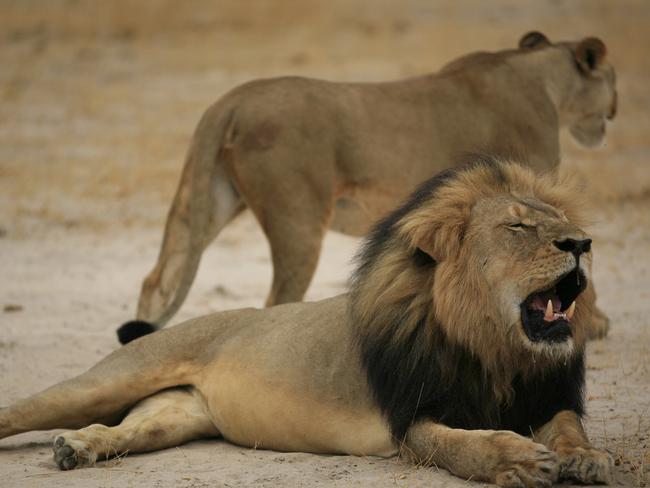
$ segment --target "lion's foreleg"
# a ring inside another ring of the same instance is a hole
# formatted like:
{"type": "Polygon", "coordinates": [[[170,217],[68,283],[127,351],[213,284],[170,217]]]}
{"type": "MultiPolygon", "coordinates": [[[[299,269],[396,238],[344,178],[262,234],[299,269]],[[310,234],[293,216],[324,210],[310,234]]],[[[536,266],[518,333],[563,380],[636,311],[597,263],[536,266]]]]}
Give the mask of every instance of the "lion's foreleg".
{"type": "Polygon", "coordinates": [[[199,393],[192,389],[182,388],[174,388],[156,394],[138,403],[128,414],[119,425],[112,427],[98,424],[94,424],[77,431],[64,432],[55,438],[53,448],[55,461],[60,469],[69,469],[91,465],[97,460],[120,456],[130,453],[151,451],[174,446],[195,439],[220,435],[207,413],[207,409],[199,393]]]}
{"type": "Polygon", "coordinates": [[[524,486],[528,487],[549,486],[557,479],[558,469],[555,454],[544,446],[510,431],[470,430],[455,429],[429,421],[425,421],[413,425],[407,433],[402,453],[407,455],[416,463],[444,468],[458,476],[467,479],[492,482],[505,487],[524,486]]]}
{"type": "Polygon", "coordinates": [[[536,432],[534,436],[535,440],[542,443],[557,453],[560,466],[560,478],[576,480],[587,483],[609,483],[612,478],[612,459],[607,453],[596,449],[592,446],[585,432],[579,417],[575,412],[567,410],[557,413],[555,417],[536,432]]]}

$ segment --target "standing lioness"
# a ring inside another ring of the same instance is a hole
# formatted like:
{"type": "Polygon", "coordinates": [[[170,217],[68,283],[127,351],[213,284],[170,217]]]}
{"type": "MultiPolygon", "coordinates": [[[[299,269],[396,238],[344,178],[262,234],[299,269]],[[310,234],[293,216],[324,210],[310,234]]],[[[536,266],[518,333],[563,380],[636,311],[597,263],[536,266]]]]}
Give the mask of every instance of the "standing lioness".
{"type": "MultiPolygon", "coordinates": [[[[267,305],[301,300],[315,271],[323,237],[328,228],[355,235],[363,234],[370,223],[394,207],[420,182],[455,163],[455,157],[462,152],[485,152],[498,156],[516,156],[537,170],[549,170],[559,163],[558,128],[567,126],[578,141],[591,147],[601,141],[605,133],[605,119],[614,116],[616,105],[614,70],[605,60],[605,45],[595,38],[553,44],[541,33],[529,33],[520,40],[519,49],[492,53],[475,53],[454,61],[435,74],[389,83],[339,83],[294,77],[255,81],[234,89],[207,110],[195,131],[181,180],[167,220],[164,238],[157,264],[143,283],[136,318],[162,327],[182,304],[194,279],[203,250],[229,221],[248,206],[253,211],[270,243],[274,271],[273,282],[267,305]]],[[[120,341],[127,342],[153,328],[144,322],[131,323],[120,330],[120,341]]]]}

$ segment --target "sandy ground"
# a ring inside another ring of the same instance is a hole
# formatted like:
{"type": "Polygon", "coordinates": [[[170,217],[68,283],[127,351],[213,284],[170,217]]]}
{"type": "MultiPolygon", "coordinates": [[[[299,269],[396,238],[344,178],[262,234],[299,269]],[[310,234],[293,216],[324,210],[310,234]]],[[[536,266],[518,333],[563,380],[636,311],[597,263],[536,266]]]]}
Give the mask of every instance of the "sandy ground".
{"type": "MultiPolygon", "coordinates": [[[[300,74],[342,80],[383,80],[431,71],[457,55],[474,50],[512,47],[526,30],[538,29],[559,40],[598,34],[607,44],[619,78],[620,114],[609,129],[607,146],[595,151],[580,149],[567,138],[563,142],[564,166],[580,173],[587,181],[594,210],[595,280],[602,307],[612,318],[611,336],[588,346],[587,429],[595,444],[614,455],[618,484],[644,487],[650,480],[650,249],[649,84],[650,5],[643,1],[525,2],[330,1],[220,2],[30,0],[21,2],[0,1],[0,377],[0,404],[6,404],[83,371],[117,346],[114,327],[133,316],[141,279],[154,263],[167,207],[173,194],[190,134],[203,109],[231,86],[252,78],[286,74],[300,74]]],[[[50,458],[50,433],[30,433],[0,441],[0,486],[182,486],[477,486],[433,469],[416,469],[397,460],[247,450],[222,441],[196,442],[152,454],[128,456],[84,470],[59,473],[50,458]]],[[[266,242],[250,214],[245,214],[224,231],[205,254],[197,280],[176,321],[217,310],[262,304],[272,276],[266,242]]],[[[342,292],[357,240],[330,232],[308,300],[342,292]]]]}

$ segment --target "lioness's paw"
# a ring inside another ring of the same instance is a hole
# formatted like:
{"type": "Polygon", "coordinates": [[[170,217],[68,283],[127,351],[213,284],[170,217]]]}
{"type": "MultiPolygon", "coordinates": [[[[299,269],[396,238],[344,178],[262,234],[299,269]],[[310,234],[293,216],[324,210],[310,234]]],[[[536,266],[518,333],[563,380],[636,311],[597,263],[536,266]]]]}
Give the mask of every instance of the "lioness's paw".
{"type": "Polygon", "coordinates": [[[610,326],[610,321],[608,317],[599,309],[595,307],[592,313],[591,319],[587,328],[587,335],[589,340],[601,339],[607,336],[610,326]]]}
{"type": "Polygon", "coordinates": [[[544,445],[536,443],[531,440],[511,432],[496,432],[491,439],[497,456],[497,460],[494,481],[499,486],[510,488],[541,488],[551,487],[558,477],[559,469],[556,454],[548,449],[544,445]]]}
{"type": "Polygon", "coordinates": [[[80,467],[94,465],[97,458],[96,453],[89,448],[85,442],[71,438],[68,434],[63,434],[55,437],[53,448],[54,455],[53,456],[55,462],[61,470],[68,470],[80,467]]]}
{"type": "Polygon", "coordinates": [[[608,453],[592,448],[571,447],[573,448],[559,448],[557,451],[560,468],[560,479],[574,480],[579,482],[591,484],[596,483],[603,483],[608,484],[612,482],[613,461],[611,457],[608,453]]]}

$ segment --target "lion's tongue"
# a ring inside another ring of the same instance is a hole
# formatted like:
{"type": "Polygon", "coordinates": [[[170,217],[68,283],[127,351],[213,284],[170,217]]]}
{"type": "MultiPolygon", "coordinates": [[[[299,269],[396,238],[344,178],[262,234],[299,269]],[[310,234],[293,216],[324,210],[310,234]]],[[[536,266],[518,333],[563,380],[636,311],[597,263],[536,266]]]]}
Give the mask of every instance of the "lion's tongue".
{"type": "Polygon", "coordinates": [[[530,306],[533,310],[538,310],[544,313],[544,322],[552,322],[560,318],[564,318],[566,321],[566,314],[561,311],[561,301],[557,295],[552,291],[545,292],[535,295],[532,300],[530,306]],[[550,299],[553,309],[553,313],[548,316],[547,305],[550,299]]]}
{"type": "Polygon", "coordinates": [[[531,303],[530,307],[535,310],[540,310],[545,313],[548,301],[551,300],[553,307],[554,312],[561,312],[561,300],[554,292],[550,291],[535,295],[531,303]]]}

